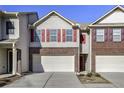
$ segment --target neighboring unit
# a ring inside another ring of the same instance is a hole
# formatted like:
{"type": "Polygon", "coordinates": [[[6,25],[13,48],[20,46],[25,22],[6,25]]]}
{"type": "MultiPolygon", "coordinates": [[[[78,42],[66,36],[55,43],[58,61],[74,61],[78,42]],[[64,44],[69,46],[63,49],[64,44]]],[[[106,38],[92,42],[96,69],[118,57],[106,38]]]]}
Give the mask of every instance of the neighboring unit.
{"type": "Polygon", "coordinates": [[[32,13],[32,12],[27,13],[9,12],[5,12],[1,11],[0,14],[0,74],[6,73],[10,73],[15,74],[19,72],[25,72],[29,70],[29,42],[30,44],[29,36],[30,32],[28,30],[28,24],[32,24],[33,23],[38,19],[37,17],[37,13],[32,13]]]}
{"type": "Polygon", "coordinates": [[[124,8],[120,6],[117,6],[99,19],[90,25],[90,27],[91,31],[90,31],[92,36],[91,41],[92,39],[91,45],[92,43],[91,50],[92,50],[91,54],[92,58],[92,62],[91,67],[92,65],[92,71],[101,72],[124,72],[124,8]]]}

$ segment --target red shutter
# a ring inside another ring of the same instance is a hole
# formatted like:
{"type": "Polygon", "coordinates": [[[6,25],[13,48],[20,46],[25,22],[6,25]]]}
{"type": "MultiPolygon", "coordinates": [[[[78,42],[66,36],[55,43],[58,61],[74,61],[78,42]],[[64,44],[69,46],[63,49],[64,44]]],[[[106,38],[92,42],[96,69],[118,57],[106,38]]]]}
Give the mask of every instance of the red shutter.
{"type": "Polygon", "coordinates": [[[58,42],[61,42],[61,29],[58,29],[58,42]]]}
{"type": "Polygon", "coordinates": [[[93,28],[92,31],[92,36],[94,41],[96,41],[96,28],[93,28]]]}
{"type": "Polygon", "coordinates": [[[77,30],[73,30],[73,41],[76,42],[77,40],[77,30]]]}
{"type": "Polygon", "coordinates": [[[105,36],[104,37],[106,42],[108,39],[108,28],[105,28],[105,36]]]}
{"type": "Polygon", "coordinates": [[[35,41],[34,40],[34,29],[31,29],[31,42],[35,41]]]}
{"type": "Polygon", "coordinates": [[[41,35],[42,38],[42,42],[45,42],[45,29],[43,29],[41,35]]]}
{"type": "Polygon", "coordinates": [[[65,42],[66,36],[65,29],[62,29],[62,38],[63,42],[65,42]]]}
{"type": "Polygon", "coordinates": [[[121,36],[123,42],[124,40],[124,28],[122,28],[121,31],[121,36]]]}
{"type": "Polygon", "coordinates": [[[50,40],[50,33],[48,29],[46,29],[47,35],[46,37],[48,38],[46,38],[48,43],[50,40]]]}
{"type": "Polygon", "coordinates": [[[112,28],[108,28],[109,36],[109,41],[113,41],[113,32],[112,28]]]}
{"type": "Polygon", "coordinates": [[[83,38],[82,32],[80,35],[80,44],[82,44],[83,38]]]}
{"type": "Polygon", "coordinates": [[[86,44],[86,35],[84,34],[82,34],[82,44],[86,44]]]}

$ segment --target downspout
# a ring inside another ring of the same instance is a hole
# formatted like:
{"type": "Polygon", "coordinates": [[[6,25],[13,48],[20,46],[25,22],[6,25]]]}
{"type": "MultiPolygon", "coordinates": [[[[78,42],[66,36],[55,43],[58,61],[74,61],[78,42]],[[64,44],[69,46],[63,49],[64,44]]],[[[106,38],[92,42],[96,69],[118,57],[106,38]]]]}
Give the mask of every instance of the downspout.
{"type": "Polygon", "coordinates": [[[90,56],[89,69],[90,73],[92,70],[92,33],[90,28],[90,46],[89,44],[90,48],[89,51],[90,49],[90,54],[89,52],[90,56]]]}
{"type": "Polygon", "coordinates": [[[77,74],[81,73],[80,72],[80,25],[79,24],[77,25],[78,29],[77,27],[78,31],[78,70],[77,74]]]}
{"type": "Polygon", "coordinates": [[[78,29],[78,34],[79,32],[78,36],[79,34],[78,43],[79,43],[78,48],[78,71],[80,74],[80,29],[78,29]]]}

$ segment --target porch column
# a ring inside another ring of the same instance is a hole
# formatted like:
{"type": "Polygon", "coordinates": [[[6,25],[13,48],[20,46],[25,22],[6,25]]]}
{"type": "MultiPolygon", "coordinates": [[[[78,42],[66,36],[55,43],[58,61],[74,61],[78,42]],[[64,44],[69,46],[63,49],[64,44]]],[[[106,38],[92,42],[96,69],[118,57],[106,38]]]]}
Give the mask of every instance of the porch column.
{"type": "Polygon", "coordinates": [[[14,74],[15,75],[17,71],[17,51],[15,45],[15,43],[13,43],[12,51],[13,55],[13,61],[12,74],[14,74]]]}

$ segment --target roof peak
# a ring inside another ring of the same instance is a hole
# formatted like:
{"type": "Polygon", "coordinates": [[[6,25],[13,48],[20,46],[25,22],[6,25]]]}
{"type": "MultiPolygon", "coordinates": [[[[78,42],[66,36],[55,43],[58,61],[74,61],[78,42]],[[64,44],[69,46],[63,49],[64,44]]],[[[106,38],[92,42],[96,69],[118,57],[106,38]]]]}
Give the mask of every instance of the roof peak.
{"type": "Polygon", "coordinates": [[[37,24],[50,16],[52,16],[50,15],[54,13],[55,14],[67,22],[72,25],[73,25],[75,24],[68,19],[63,16],[56,11],[54,10],[53,10],[46,15],[42,17],[37,21],[33,24],[33,26],[37,25],[37,24]]]}
{"type": "Polygon", "coordinates": [[[95,24],[106,17],[107,16],[114,11],[119,8],[121,11],[124,11],[124,8],[120,5],[118,5],[116,6],[110,10],[109,11],[99,18],[94,22],[89,25],[90,26],[94,25],[95,24]]]}

